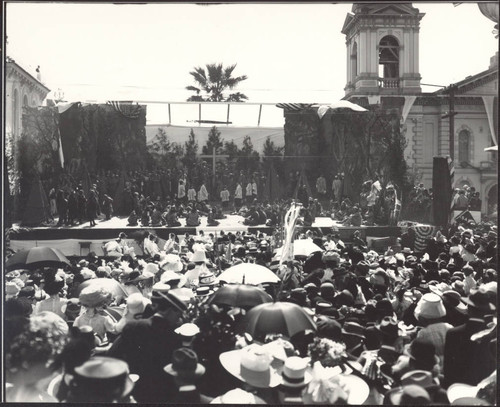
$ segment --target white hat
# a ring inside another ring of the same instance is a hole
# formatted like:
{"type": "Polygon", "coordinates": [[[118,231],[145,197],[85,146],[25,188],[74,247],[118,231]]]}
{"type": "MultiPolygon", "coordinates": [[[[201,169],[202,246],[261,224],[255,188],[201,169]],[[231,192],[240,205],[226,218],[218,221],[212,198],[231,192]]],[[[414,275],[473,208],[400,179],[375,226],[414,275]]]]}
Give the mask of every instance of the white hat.
{"type": "Polygon", "coordinates": [[[243,404],[247,405],[252,404],[266,404],[264,400],[253,394],[245,391],[241,389],[237,388],[229,391],[225,394],[217,397],[212,400],[209,404],[243,404]]]}
{"type": "Polygon", "coordinates": [[[271,365],[273,358],[261,345],[256,344],[252,344],[242,349],[221,353],[219,358],[222,365],[227,371],[240,380],[254,387],[261,388],[275,387],[281,383],[281,377],[271,365]]]}
{"type": "MultiPolygon", "coordinates": [[[[168,284],[172,281],[179,280],[179,282],[176,287],[181,287],[185,285],[187,281],[187,279],[184,275],[173,272],[174,271],[166,270],[160,277],[160,282],[168,284]]],[[[174,286],[174,284],[171,285],[174,286]]]]}
{"type": "Polygon", "coordinates": [[[442,317],[446,315],[446,310],[443,304],[442,299],[440,296],[434,293],[425,293],[422,297],[417,304],[415,309],[414,314],[417,319],[421,318],[430,319],[437,319],[442,317]]]}
{"type": "Polygon", "coordinates": [[[201,262],[206,262],[207,260],[206,255],[204,250],[196,250],[191,257],[190,261],[194,263],[201,262]]]}
{"type": "Polygon", "coordinates": [[[152,274],[156,274],[159,270],[159,266],[155,263],[147,263],[143,270],[144,272],[148,272],[152,274]]]}
{"type": "Polygon", "coordinates": [[[309,359],[303,358],[296,356],[291,356],[286,359],[283,367],[282,374],[282,382],[281,384],[287,387],[302,387],[309,383],[312,378],[312,376],[307,370],[309,359]]]}
{"type": "Polygon", "coordinates": [[[450,385],[447,390],[447,394],[450,404],[457,400],[461,398],[476,398],[478,390],[478,386],[472,386],[467,384],[459,383],[455,383],[450,385]]]}
{"type": "Polygon", "coordinates": [[[161,258],[160,261],[159,266],[164,270],[169,270],[175,272],[179,272],[183,270],[183,264],[179,256],[174,254],[168,254],[161,258]]]}
{"type": "Polygon", "coordinates": [[[200,332],[200,331],[199,327],[195,324],[191,323],[185,323],[173,331],[178,334],[186,337],[190,337],[194,336],[200,332]]]}
{"type": "Polygon", "coordinates": [[[128,310],[129,310],[132,315],[139,314],[143,313],[147,305],[150,301],[143,296],[142,294],[138,293],[134,293],[130,295],[129,295],[126,301],[128,310]]]}
{"type": "Polygon", "coordinates": [[[86,280],[96,278],[96,276],[95,272],[90,269],[86,267],[83,267],[80,271],[80,273],[84,280],[86,280]]]}

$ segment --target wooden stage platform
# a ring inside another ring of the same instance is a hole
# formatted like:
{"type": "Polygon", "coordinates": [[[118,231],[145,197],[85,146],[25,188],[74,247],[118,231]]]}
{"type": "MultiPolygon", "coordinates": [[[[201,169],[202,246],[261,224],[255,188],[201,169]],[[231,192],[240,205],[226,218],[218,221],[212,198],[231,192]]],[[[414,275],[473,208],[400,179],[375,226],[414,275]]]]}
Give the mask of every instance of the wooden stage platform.
{"type": "MultiPolygon", "coordinates": [[[[13,251],[39,246],[47,246],[59,248],[66,256],[86,256],[91,250],[99,256],[103,255],[101,246],[106,242],[118,237],[119,233],[123,232],[127,234],[127,242],[134,247],[137,254],[141,256],[142,250],[137,243],[147,231],[155,233],[159,239],[159,247],[162,248],[170,233],[175,233],[180,238],[186,233],[196,236],[200,232],[218,234],[222,231],[227,232],[247,232],[253,234],[261,232],[270,235],[274,228],[266,226],[247,226],[243,224],[243,217],[236,215],[227,215],[226,219],[219,220],[220,224],[214,227],[206,225],[206,217],[201,217],[201,225],[197,227],[191,227],[185,226],[185,219],[180,219],[181,226],[173,228],[167,227],[144,227],[140,226],[132,227],[127,225],[127,218],[114,217],[109,220],[98,220],[96,226],[91,228],[88,222],[83,225],[76,226],[21,228],[13,227],[14,231],[10,235],[10,241],[8,245],[13,251]]],[[[346,242],[350,241],[354,231],[359,230],[362,238],[367,239],[389,237],[394,238],[401,235],[400,227],[382,226],[364,226],[356,227],[344,226],[328,217],[318,217],[312,227],[303,228],[304,230],[313,229],[319,230],[324,234],[331,233],[333,229],[337,230],[342,240],[346,242]]]]}

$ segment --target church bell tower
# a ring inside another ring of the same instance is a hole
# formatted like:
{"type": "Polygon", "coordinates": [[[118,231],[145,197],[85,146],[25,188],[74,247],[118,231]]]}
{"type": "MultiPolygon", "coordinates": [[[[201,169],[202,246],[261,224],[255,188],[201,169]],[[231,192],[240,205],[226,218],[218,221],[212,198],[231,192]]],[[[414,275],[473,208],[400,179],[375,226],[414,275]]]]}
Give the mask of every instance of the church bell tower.
{"type": "Polygon", "coordinates": [[[420,21],[424,15],[410,3],[355,3],[352,8],[352,13],[348,13],[341,32],[346,35],[347,65],[347,83],[345,89],[345,94],[347,98],[351,96],[388,95],[415,95],[421,93],[419,66],[419,27],[420,21]]]}

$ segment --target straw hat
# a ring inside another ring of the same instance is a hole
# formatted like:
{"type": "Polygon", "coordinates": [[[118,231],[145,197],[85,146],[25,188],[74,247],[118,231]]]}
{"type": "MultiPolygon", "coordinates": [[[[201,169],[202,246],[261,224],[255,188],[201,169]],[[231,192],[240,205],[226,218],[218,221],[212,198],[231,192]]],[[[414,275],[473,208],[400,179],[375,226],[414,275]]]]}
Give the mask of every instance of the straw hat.
{"type": "Polygon", "coordinates": [[[298,388],[306,386],[311,380],[312,376],[307,370],[309,359],[303,358],[296,356],[291,356],[286,359],[281,373],[282,377],[281,386],[294,388],[298,388]]]}
{"type": "Polygon", "coordinates": [[[256,344],[252,344],[242,349],[222,353],[219,357],[222,366],[231,374],[240,380],[254,387],[263,388],[277,387],[281,382],[281,377],[271,365],[273,358],[261,345],[256,344]]]}
{"type": "Polygon", "coordinates": [[[237,388],[229,391],[223,395],[215,398],[209,404],[243,404],[247,405],[254,404],[266,404],[266,402],[259,397],[249,392],[247,392],[241,389],[237,388]]]}
{"type": "Polygon", "coordinates": [[[81,305],[90,308],[95,308],[103,306],[109,304],[113,299],[112,293],[105,288],[100,286],[94,285],[90,285],[82,290],[79,296],[79,301],[81,305]]]}

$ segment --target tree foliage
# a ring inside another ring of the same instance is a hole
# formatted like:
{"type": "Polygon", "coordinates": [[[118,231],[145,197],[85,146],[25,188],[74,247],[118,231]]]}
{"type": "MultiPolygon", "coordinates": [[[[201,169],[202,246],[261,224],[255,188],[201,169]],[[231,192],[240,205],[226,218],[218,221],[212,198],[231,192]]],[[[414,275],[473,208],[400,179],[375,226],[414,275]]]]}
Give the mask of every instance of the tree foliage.
{"type": "Polygon", "coordinates": [[[221,137],[221,133],[216,126],[213,126],[210,131],[208,135],[208,139],[206,144],[202,148],[202,154],[206,155],[213,154],[214,148],[216,154],[220,154],[224,145],[224,141],[221,137]]]}
{"type": "Polygon", "coordinates": [[[192,128],[189,134],[188,140],[184,144],[184,157],[182,158],[182,162],[186,168],[195,167],[198,160],[197,153],[198,155],[198,142],[196,141],[196,137],[192,128]]]}
{"type": "Polygon", "coordinates": [[[233,90],[238,84],[247,79],[246,75],[234,77],[233,72],[237,65],[235,64],[225,67],[221,63],[217,64],[206,64],[205,68],[201,67],[196,67],[190,73],[194,80],[196,86],[186,86],[187,90],[196,92],[196,94],[188,98],[187,101],[198,101],[219,102],[223,101],[242,102],[249,98],[241,92],[227,94],[227,90],[233,90]]]}

